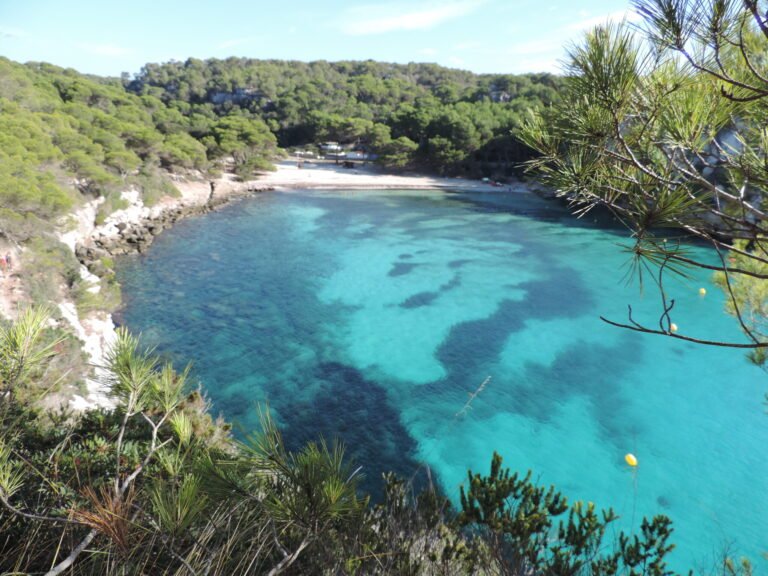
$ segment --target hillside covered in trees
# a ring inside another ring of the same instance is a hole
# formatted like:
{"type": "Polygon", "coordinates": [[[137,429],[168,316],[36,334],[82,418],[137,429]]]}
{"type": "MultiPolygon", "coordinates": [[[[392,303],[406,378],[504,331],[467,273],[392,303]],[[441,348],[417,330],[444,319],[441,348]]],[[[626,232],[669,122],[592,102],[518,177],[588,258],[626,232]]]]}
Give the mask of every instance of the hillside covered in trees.
{"type": "Polygon", "coordinates": [[[133,79],[100,78],[42,63],[20,64],[0,58],[0,201],[3,230],[22,241],[39,222],[61,216],[84,198],[105,197],[102,216],[120,206],[119,192],[133,185],[141,190],[147,205],[173,189],[167,176],[169,172],[220,170],[224,158],[234,161],[233,170],[243,178],[268,167],[278,148],[304,145],[326,140],[359,144],[380,155],[383,164],[393,167],[414,167],[446,173],[510,173],[514,162],[526,159],[530,151],[514,136],[526,110],[551,104],[556,98],[559,79],[551,75],[481,76],[428,64],[393,65],[373,62],[309,63],[233,59],[149,64],[133,79]]]}
{"type": "Polygon", "coordinates": [[[266,61],[232,58],[225,60],[189,60],[158,65],[149,63],[133,80],[123,79],[130,91],[159,99],[186,118],[190,133],[203,139],[213,118],[230,115],[265,121],[283,148],[326,140],[361,144],[380,154],[385,164],[398,167],[416,166],[441,172],[490,175],[493,171],[510,172],[514,163],[527,159],[530,152],[515,136],[526,110],[549,105],[556,100],[561,78],[548,74],[506,75],[479,75],[429,64],[394,64],[374,62],[324,62],[266,61]]]}
{"type": "Polygon", "coordinates": [[[104,196],[107,201],[101,208],[105,215],[118,206],[120,191],[132,186],[139,187],[148,205],[165,193],[174,193],[167,176],[168,171],[209,169],[219,158],[236,153],[248,158],[252,168],[266,168],[277,144],[265,125],[255,120],[245,121],[225,116],[208,123],[204,132],[190,133],[188,122],[156,97],[135,95],[125,90],[119,80],[93,77],[42,63],[22,65],[0,58],[0,139],[0,198],[3,209],[0,217],[5,227],[20,241],[26,238],[22,220],[35,219],[49,220],[64,214],[83,199],[104,196]]]}

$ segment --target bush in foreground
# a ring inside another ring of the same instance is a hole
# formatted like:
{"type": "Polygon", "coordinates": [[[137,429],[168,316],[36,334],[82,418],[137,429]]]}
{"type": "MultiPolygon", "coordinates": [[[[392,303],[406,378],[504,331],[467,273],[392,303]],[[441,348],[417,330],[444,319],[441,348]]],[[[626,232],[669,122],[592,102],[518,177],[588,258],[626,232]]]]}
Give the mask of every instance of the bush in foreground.
{"type": "Polygon", "coordinates": [[[643,521],[638,535],[619,535],[616,543],[605,541],[606,528],[617,518],[611,510],[599,512],[591,505],[571,504],[553,488],[544,488],[502,467],[501,456],[494,454],[489,475],[469,473],[467,486],[461,490],[461,512],[454,512],[448,500],[432,488],[414,495],[409,483],[385,474],[385,500],[373,506],[358,490],[359,471],[346,462],[342,445],[319,440],[291,453],[266,410],[261,415],[261,431],[240,442],[230,437],[228,425],[212,418],[201,394],[186,391],[188,370],[178,372],[141,347],[137,338],[122,330],[110,354],[108,384],[119,405],[113,412],[93,411],[80,415],[58,415],[38,412],[23,398],[54,353],[56,342],[44,337],[45,314],[31,309],[0,331],[0,572],[102,575],[121,574],[436,574],[671,575],[664,561],[670,550],[671,521],[663,516],[643,521]]]}

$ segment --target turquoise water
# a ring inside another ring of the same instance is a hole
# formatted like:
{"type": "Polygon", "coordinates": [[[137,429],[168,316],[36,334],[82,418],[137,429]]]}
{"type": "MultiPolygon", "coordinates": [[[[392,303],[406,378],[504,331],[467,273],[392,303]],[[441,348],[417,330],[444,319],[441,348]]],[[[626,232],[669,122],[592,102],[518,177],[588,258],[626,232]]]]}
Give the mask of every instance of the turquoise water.
{"type": "MultiPolygon", "coordinates": [[[[526,196],[399,192],[267,193],[202,218],[185,220],[158,238],[148,254],[121,260],[118,273],[125,293],[124,323],[177,362],[194,361],[194,371],[220,412],[247,429],[256,423],[255,403],[267,400],[293,447],[320,434],[345,440],[350,455],[364,467],[369,489],[378,490],[383,469],[410,476],[425,462],[446,492],[455,498],[468,468],[486,472],[494,449],[513,470],[533,469],[540,482],[556,484],[567,496],[615,508],[625,529],[636,529],[643,515],[666,513],[676,522],[674,566],[709,567],[726,546],[733,555],[747,554],[765,569],[758,555],[767,548],[766,494],[768,422],[762,401],[767,381],[763,372],[747,363],[739,351],[698,346],[610,327],[598,320],[600,314],[623,321],[630,302],[637,318],[654,325],[658,317],[658,294],[624,282],[627,260],[622,233],[600,223],[576,221],[554,204],[526,196]],[[640,461],[635,478],[622,459],[632,451],[640,461]],[[466,408],[470,393],[490,376],[488,382],[466,408]]],[[[723,313],[723,296],[698,270],[691,280],[668,281],[667,292],[677,300],[673,316],[682,333],[709,338],[742,339],[735,321],[723,313]]]]}

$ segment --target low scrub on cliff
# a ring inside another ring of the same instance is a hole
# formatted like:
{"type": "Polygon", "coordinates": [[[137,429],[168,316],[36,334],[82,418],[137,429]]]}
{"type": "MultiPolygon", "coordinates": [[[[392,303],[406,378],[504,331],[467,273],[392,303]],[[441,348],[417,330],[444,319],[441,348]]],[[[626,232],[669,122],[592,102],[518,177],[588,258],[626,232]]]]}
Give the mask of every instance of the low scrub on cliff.
{"type": "Polygon", "coordinates": [[[132,184],[142,191],[146,204],[152,204],[163,194],[174,193],[166,172],[178,170],[205,170],[222,155],[254,151],[247,156],[262,161],[274,151],[275,139],[260,120],[222,119],[220,134],[213,127],[205,134],[190,135],[190,121],[158,99],[148,95],[138,96],[127,91],[118,80],[85,75],[44,63],[18,64],[0,57],[0,170],[0,204],[5,208],[0,217],[0,229],[14,241],[24,241],[23,234],[17,237],[18,219],[30,214],[49,221],[64,214],[84,199],[102,196],[109,198],[132,184]]]}

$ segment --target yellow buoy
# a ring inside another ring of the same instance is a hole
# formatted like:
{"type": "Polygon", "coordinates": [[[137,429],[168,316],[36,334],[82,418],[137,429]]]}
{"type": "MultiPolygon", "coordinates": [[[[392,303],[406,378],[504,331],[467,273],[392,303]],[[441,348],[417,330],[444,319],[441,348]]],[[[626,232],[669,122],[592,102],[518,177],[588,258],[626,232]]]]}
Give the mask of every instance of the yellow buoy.
{"type": "Polygon", "coordinates": [[[678,327],[675,323],[671,323],[670,326],[670,331],[673,333],[677,332],[678,328],[678,327]]]}
{"type": "Polygon", "coordinates": [[[707,292],[705,288],[704,289],[703,287],[699,289],[699,295],[701,296],[705,296],[707,292]]]}
{"type": "Polygon", "coordinates": [[[625,461],[629,466],[634,468],[638,465],[638,461],[636,457],[631,453],[627,453],[624,458],[625,461]]]}

